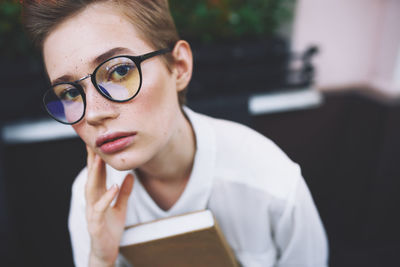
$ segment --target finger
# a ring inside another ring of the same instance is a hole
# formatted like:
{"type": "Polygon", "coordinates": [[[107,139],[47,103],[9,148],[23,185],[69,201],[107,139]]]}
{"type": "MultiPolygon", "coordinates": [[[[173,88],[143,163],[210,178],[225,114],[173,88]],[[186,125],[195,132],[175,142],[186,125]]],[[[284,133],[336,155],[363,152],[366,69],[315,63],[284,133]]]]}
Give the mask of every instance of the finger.
{"type": "Polygon", "coordinates": [[[91,168],[88,172],[88,177],[86,185],[86,199],[89,204],[93,204],[98,201],[101,196],[106,192],[106,170],[104,161],[100,157],[99,155],[95,154],[93,160],[91,168]]]}
{"type": "Polygon", "coordinates": [[[129,197],[132,191],[134,180],[134,178],[132,174],[128,174],[125,178],[123,182],[119,191],[119,194],[115,204],[114,207],[119,210],[125,210],[126,208],[129,197]]]}
{"type": "Polygon", "coordinates": [[[87,145],[86,144],[87,158],[87,164],[88,170],[90,170],[92,166],[93,162],[93,159],[95,154],[93,150],[87,145]]]}
{"type": "Polygon", "coordinates": [[[110,205],[113,199],[114,199],[118,192],[118,187],[115,183],[110,189],[108,189],[96,203],[93,208],[95,217],[101,216],[107,209],[110,205]]]}

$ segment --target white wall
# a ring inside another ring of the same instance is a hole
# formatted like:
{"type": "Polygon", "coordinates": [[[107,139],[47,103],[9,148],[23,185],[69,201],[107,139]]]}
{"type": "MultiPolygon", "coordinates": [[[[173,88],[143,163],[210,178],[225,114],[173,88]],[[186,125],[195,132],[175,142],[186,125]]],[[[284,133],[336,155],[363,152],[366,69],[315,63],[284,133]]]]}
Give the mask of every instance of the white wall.
{"type": "Polygon", "coordinates": [[[400,0],[297,0],[296,16],[293,30],[292,47],[293,51],[303,51],[308,45],[315,44],[319,46],[321,52],[314,60],[317,69],[316,86],[322,90],[337,89],[354,86],[371,86],[389,94],[400,94],[400,0]]]}

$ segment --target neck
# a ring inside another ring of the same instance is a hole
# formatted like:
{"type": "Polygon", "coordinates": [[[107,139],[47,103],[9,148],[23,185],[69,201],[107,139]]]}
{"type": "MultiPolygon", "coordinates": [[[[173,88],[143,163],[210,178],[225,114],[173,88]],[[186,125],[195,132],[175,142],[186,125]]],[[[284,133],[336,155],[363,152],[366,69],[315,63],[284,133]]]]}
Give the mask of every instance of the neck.
{"type": "Polygon", "coordinates": [[[171,136],[169,141],[161,152],[154,158],[136,170],[137,173],[141,182],[149,194],[158,205],[165,210],[169,209],[179,198],[185,188],[193,167],[196,146],[194,133],[190,123],[185,117],[181,111],[180,113],[176,130],[171,136]]]}

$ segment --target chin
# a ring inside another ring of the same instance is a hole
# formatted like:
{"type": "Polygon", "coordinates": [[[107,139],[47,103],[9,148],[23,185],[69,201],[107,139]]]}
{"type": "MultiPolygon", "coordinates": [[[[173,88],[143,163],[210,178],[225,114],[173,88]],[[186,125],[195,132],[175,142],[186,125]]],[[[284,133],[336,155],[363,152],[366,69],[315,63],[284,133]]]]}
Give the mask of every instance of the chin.
{"type": "Polygon", "coordinates": [[[126,159],[124,158],[115,158],[109,159],[105,158],[104,161],[113,168],[119,171],[123,171],[132,170],[138,168],[141,164],[135,161],[126,159]]]}
{"type": "Polygon", "coordinates": [[[103,154],[102,157],[105,162],[113,168],[117,170],[122,171],[133,170],[139,168],[151,159],[152,151],[140,149],[129,149],[113,154],[108,154],[110,155],[103,154]]]}
{"type": "Polygon", "coordinates": [[[137,167],[131,167],[131,165],[121,164],[113,165],[115,164],[109,164],[110,166],[119,171],[126,171],[135,169],[137,167]]]}

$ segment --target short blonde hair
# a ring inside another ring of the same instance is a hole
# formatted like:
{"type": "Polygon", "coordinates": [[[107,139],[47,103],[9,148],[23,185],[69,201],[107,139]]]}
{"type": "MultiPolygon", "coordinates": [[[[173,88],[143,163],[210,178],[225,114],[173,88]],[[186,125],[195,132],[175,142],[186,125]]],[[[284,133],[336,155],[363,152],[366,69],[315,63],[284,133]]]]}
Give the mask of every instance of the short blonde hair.
{"type": "MultiPolygon", "coordinates": [[[[136,28],[143,39],[149,43],[155,50],[162,49],[169,47],[172,48],[179,38],[174,22],[169,9],[168,0],[23,0],[23,20],[26,30],[37,47],[42,50],[44,41],[54,28],[65,20],[82,11],[88,6],[97,3],[109,3],[114,5],[136,28]]],[[[167,68],[171,71],[171,66],[174,62],[173,56],[169,53],[162,56],[167,68]]],[[[183,105],[185,102],[186,89],[178,93],[179,104],[183,105]]]]}

